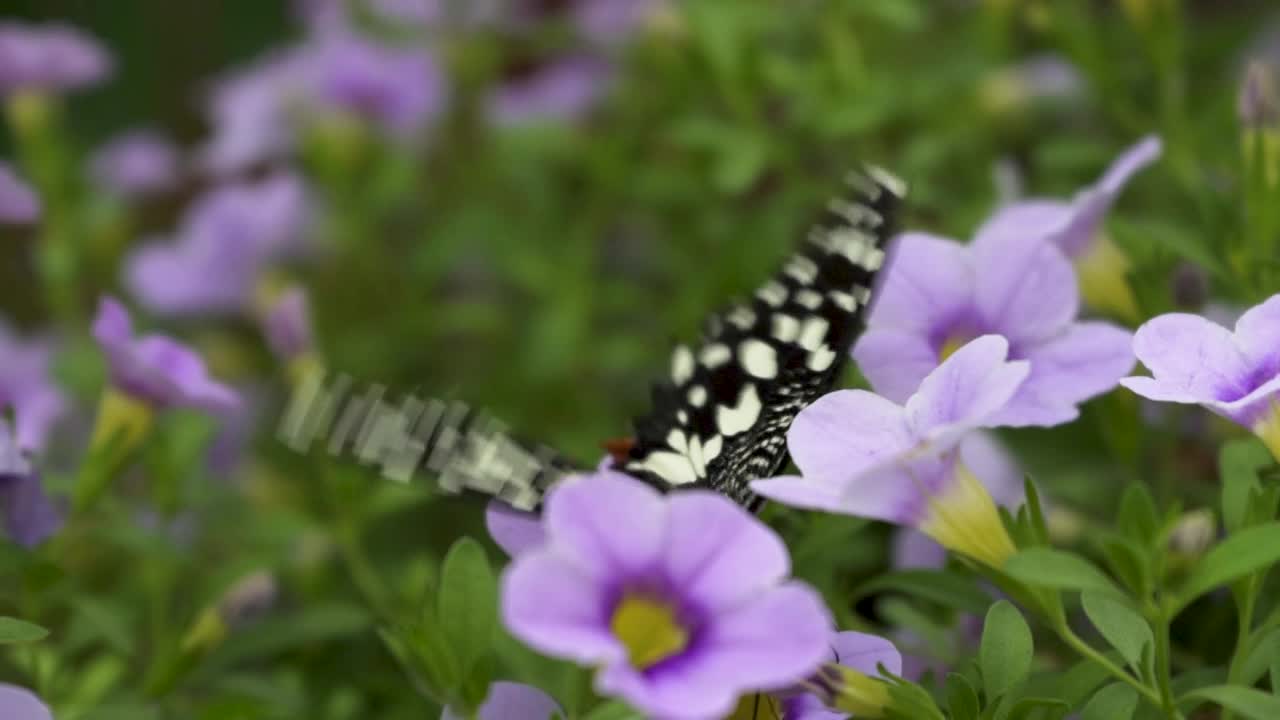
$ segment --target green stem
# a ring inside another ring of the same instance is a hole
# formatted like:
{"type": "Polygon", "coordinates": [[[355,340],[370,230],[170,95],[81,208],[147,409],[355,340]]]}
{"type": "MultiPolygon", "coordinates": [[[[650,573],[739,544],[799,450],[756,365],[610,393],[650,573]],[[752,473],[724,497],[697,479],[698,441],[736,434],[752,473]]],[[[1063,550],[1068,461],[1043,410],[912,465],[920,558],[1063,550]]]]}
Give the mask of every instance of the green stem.
{"type": "Polygon", "coordinates": [[[342,500],[336,477],[326,472],[324,484],[333,514],[335,526],[333,535],[340,555],[354,585],[372,611],[385,623],[394,620],[393,605],[390,600],[390,594],[382,584],[360,541],[358,525],[350,511],[350,505],[342,500]]]}
{"type": "Polygon", "coordinates": [[[1148,620],[1153,626],[1155,642],[1154,654],[1155,674],[1160,696],[1160,705],[1167,717],[1179,720],[1184,716],[1178,711],[1172,692],[1170,665],[1169,614],[1162,604],[1152,603],[1148,608],[1148,620]]]}
{"type": "MultiPolygon", "coordinates": [[[[1083,657],[1092,661],[1107,671],[1117,679],[1131,686],[1143,697],[1156,707],[1163,707],[1161,696],[1154,690],[1117,665],[1104,655],[1093,648],[1075,634],[1069,627],[1063,625],[1054,628],[1060,639],[1083,657]]],[[[1181,715],[1176,715],[1169,716],[1181,719],[1181,715]]]]}
{"type": "MultiPolygon", "coordinates": [[[[1228,671],[1228,684],[1239,684],[1239,676],[1245,660],[1252,649],[1253,641],[1252,627],[1256,604],[1258,583],[1260,579],[1256,573],[1248,578],[1242,593],[1236,594],[1237,608],[1237,640],[1228,671]]],[[[1234,714],[1230,708],[1224,708],[1221,720],[1233,720],[1234,714]]]]}

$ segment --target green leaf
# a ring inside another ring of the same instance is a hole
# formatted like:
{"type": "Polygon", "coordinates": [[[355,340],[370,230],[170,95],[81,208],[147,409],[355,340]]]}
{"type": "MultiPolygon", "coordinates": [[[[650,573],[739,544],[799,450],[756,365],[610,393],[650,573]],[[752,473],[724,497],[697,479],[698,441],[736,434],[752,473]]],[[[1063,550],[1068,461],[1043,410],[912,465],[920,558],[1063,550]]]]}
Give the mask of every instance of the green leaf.
{"type": "Polygon", "coordinates": [[[1008,601],[1002,600],[993,605],[987,613],[980,648],[980,664],[987,701],[990,704],[1021,683],[1029,673],[1033,651],[1033,641],[1030,629],[1018,610],[1008,601]]]}
{"type": "Polygon", "coordinates": [[[1215,703],[1253,720],[1274,720],[1280,717],[1280,697],[1254,689],[1239,686],[1222,685],[1198,689],[1180,698],[1179,704],[1187,700],[1202,700],[1215,703]]]}
{"type": "Polygon", "coordinates": [[[1108,568],[1136,596],[1146,596],[1151,586],[1149,552],[1129,538],[1114,532],[1101,539],[1099,543],[1108,568]]]}
{"type": "Polygon", "coordinates": [[[34,642],[49,636],[49,631],[41,626],[15,618],[0,615],[0,644],[8,644],[34,642]]]}
{"type": "Polygon", "coordinates": [[[1126,720],[1132,717],[1139,700],[1136,691],[1127,685],[1117,682],[1107,686],[1095,694],[1081,712],[1081,720],[1126,720]]]}
{"type": "Polygon", "coordinates": [[[464,537],[454,543],[444,560],[438,602],[438,619],[465,676],[476,661],[491,650],[497,625],[497,583],[489,566],[482,546],[472,538],[464,537]]]}
{"type": "Polygon", "coordinates": [[[1034,533],[1038,545],[1044,546],[1049,544],[1049,535],[1046,521],[1037,489],[1029,476],[1024,478],[1024,494],[1026,499],[1024,505],[1027,510],[1031,528],[1034,533]]]}
{"type": "Polygon", "coordinates": [[[946,678],[945,689],[948,709],[952,720],[977,720],[979,716],[980,706],[976,691],[965,676],[950,672],[946,678]]]}
{"type": "Polygon", "coordinates": [[[1240,530],[1213,548],[1200,559],[1178,596],[1175,608],[1180,609],[1201,594],[1251,573],[1264,569],[1280,560],[1280,523],[1273,522],[1240,530]]]}
{"type": "Polygon", "coordinates": [[[597,706],[582,719],[584,720],[642,720],[645,716],[621,702],[613,701],[597,706]]]}
{"type": "Polygon", "coordinates": [[[1234,440],[1225,444],[1220,451],[1218,463],[1222,485],[1221,508],[1224,526],[1230,532],[1235,532],[1245,524],[1252,492],[1260,487],[1258,480],[1258,470],[1271,465],[1274,461],[1270,453],[1258,439],[1250,437],[1234,440]]]}
{"type": "Polygon", "coordinates": [[[972,614],[983,614],[990,605],[991,596],[981,590],[975,583],[952,572],[933,570],[908,570],[879,576],[859,587],[854,595],[859,598],[886,591],[898,591],[937,603],[944,607],[972,614]]]}
{"type": "Polygon", "coordinates": [[[1093,590],[1119,596],[1124,595],[1109,578],[1084,558],[1067,552],[1046,548],[1030,548],[1022,551],[1008,560],[1003,569],[1006,574],[1027,584],[1064,590],[1093,590]]]}
{"type": "Polygon", "coordinates": [[[1136,668],[1140,667],[1144,648],[1149,645],[1154,648],[1154,636],[1146,620],[1136,612],[1108,595],[1094,591],[1084,591],[1081,596],[1082,604],[1086,614],[1095,627],[1111,646],[1115,648],[1128,663],[1136,668]]]}
{"type": "Polygon", "coordinates": [[[1117,525],[1122,532],[1145,547],[1153,544],[1159,529],[1158,512],[1154,501],[1144,484],[1134,483],[1126,488],[1121,500],[1117,521],[1117,525]]]}

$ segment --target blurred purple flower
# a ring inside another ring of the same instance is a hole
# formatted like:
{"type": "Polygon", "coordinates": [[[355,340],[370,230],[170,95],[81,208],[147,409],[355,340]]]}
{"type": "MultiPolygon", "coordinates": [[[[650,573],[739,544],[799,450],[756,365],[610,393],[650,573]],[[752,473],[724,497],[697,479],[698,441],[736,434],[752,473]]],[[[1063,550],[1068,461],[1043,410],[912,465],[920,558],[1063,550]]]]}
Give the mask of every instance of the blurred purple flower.
{"type": "Polygon", "coordinates": [[[53,720],[53,715],[47,706],[31,691],[21,687],[0,682],[0,716],[6,720],[53,720]]]}
{"type": "Polygon", "coordinates": [[[1112,389],[1133,366],[1129,332],[1104,322],[1075,322],[1079,303],[1076,279],[1070,263],[1055,245],[1041,241],[1034,227],[1020,236],[1005,232],[999,240],[980,235],[969,248],[946,239],[919,233],[907,233],[896,238],[889,272],[871,313],[868,329],[855,346],[853,356],[875,391],[899,403],[911,394],[927,374],[960,345],[979,335],[996,334],[1008,340],[1011,359],[1027,360],[1032,374],[1003,412],[999,424],[1018,426],[1054,426],[1077,418],[1079,403],[1112,389]]]}
{"type": "Polygon", "coordinates": [[[155,313],[171,315],[238,312],[249,308],[261,271],[270,264],[300,253],[304,230],[309,214],[309,205],[302,182],[292,174],[280,173],[261,180],[222,186],[201,197],[185,214],[175,243],[152,242],[138,249],[127,259],[125,284],[144,306],[155,313]]]}
{"type": "Polygon", "coordinates": [[[998,567],[1014,550],[989,494],[970,469],[958,463],[956,447],[972,430],[999,426],[1007,408],[1029,376],[1031,364],[1024,360],[1008,360],[1009,343],[1001,336],[989,335],[970,341],[929,374],[903,406],[867,391],[848,390],[829,393],[800,412],[788,432],[788,448],[801,475],[754,481],[751,486],[759,495],[793,506],[873,518],[921,530],[942,545],[998,567]]]}
{"type": "Polygon", "coordinates": [[[50,432],[54,425],[64,414],[67,406],[64,395],[50,376],[52,347],[44,340],[21,340],[4,324],[0,322],[0,412],[11,409],[13,413],[18,446],[24,450],[37,451],[44,449],[50,432]]]}
{"type": "Polygon", "coordinates": [[[565,57],[526,69],[505,81],[490,94],[488,105],[490,118],[496,124],[506,126],[539,122],[571,120],[579,117],[590,109],[607,87],[611,72],[608,66],[599,60],[580,55],[565,57]]]}
{"type": "Polygon", "coordinates": [[[308,298],[305,290],[299,287],[293,287],[282,293],[267,310],[263,319],[263,330],[270,348],[277,357],[288,362],[313,350],[313,341],[311,319],[308,298]]]}
{"type": "Polygon", "coordinates": [[[579,0],[574,4],[573,13],[575,22],[580,31],[588,38],[601,43],[612,43],[629,37],[641,26],[659,4],[653,0],[579,0]]]}
{"type": "Polygon", "coordinates": [[[1237,102],[1237,115],[1242,127],[1249,129],[1264,129],[1280,124],[1280,101],[1276,77],[1271,65],[1262,61],[1254,60],[1248,64],[1240,89],[1237,102]]]}
{"type": "Polygon", "coordinates": [[[31,188],[19,178],[13,169],[6,163],[0,161],[0,223],[27,224],[35,222],[40,217],[41,207],[39,199],[31,188]]]}
{"type": "MultiPolygon", "coordinates": [[[[1019,506],[1025,501],[1023,472],[1015,460],[990,432],[975,432],[965,436],[958,446],[959,462],[981,481],[997,504],[1011,509],[1019,506]]],[[[891,565],[898,569],[923,568],[940,568],[946,563],[946,550],[927,535],[913,528],[903,528],[897,532],[893,540],[891,565]]]]}
{"type": "Polygon", "coordinates": [[[729,713],[743,692],[801,682],[822,663],[832,636],[831,619],[816,592],[787,578],[789,564],[786,549],[777,535],[727,498],[710,492],[691,491],[664,496],[640,482],[617,472],[602,471],[568,480],[547,499],[544,514],[547,542],[516,557],[502,576],[502,617],[511,633],[538,651],[600,668],[594,685],[601,694],[618,696],[645,713],[667,718],[702,718],[729,713]]]}
{"type": "Polygon", "coordinates": [[[22,91],[47,92],[64,92],[94,84],[103,79],[111,70],[111,60],[105,50],[94,38],[71,26],[55,23],[37,25],[17,22],[0,22],[0,95],[22,91]]]}
{"type": "Polygon", "coordinates": [[[275,53],[221,79],[214,87],[208,102],[208,112],[214,135],[199,149],[197,162],[205,171],[215,175],[230,175],[284,155],[294,147],[295,138],[289,112],[300,96],[299,79],[302,61],[296,49],[275,53]]]}
{"type": "Polygon", "coordinates": [[[880,675],[879,666],[883,665],[889,673],[900,676],[902,672],[902,656],[892,643],[881,637],[857,632],[847,631],[836,634],[830,643],[828,664],[805,686],[807,691],[798,694],[790,693],[778,699],[782,717],[786,720],[841,720],[852,717],[881,717],[890,701],[888,686],[876,678],[880,675]],[[853,712],[851,716],[842,710],[853,712]]]}
{"type": "Polygon", "coordinates": [[[5,527],[11,539],[26,548],[33,548],[56,533],[63,524],[62,512],[45,492],[40,474],[29,462],[19,445],[7,421],[0,418],[0,508],[3,512],[5,527]]]}
{"type": "Polygon", "coordinates": [[[128,395],[158,409],[173,407],[191,407],[215,415],[220,415],[234,410],[240,402],[234,390],[210,378],[203,360],[188,347],[168,337],[150,334],[135,339],[131,319],[126,309],[113,297],[105,296],[101,300],[93,325],[93,336],[107,357],[112,384],[128,395]]]}
{"type": "Polygon", "coordinates": [[[501,501],[493,500],[486,507],[486,526],[491,538],[513,559],[528,550],[534,549],[545,542],[547,535],[540,518],[536,514],[515,509],[501,501]]]}
{"type": "Polygon", "coordinates": [[[432,54],[424,47],[389,47],[352,33],[333,33],[318,38],[303,53],[305,71],[307,75],[309,103],[322,110],[334,110],[349,113],[398,135],[409,135],[421,129],[443,107],[445,82],[432,54]]]}
{"type": "MultiPolygon", "coordinates": [[[[377,21],[421,27],[426,27],[442,19],[443,11],[442,0],[368,0],[364,4],[377,21]]],[[[299,16],[313,32],[341,32],[351,30],[354,24],[347,0],[298,0],[295,4],[299,16]]],[[[474,0],[470,0],[466,5],[479,4],[474,0]]]]}
{"type": "Polygon", "coordinates": [[[1065,101],[1080,98],[1085,84],[1078,68],[1058,54],[1042,54],[1027,58],[989,74],[981,86],[982,98],[988,109],[997,112],[1019,109],[1032,102],[1039,101],[1065,101]]]}
{"type": "Polygon", "coordinates": [[[1133,344],[1138,359],[1152,372],[1152,377],[1135,376],[1123,379],[1121,383],[1136,393],[1152,400],[1198,405],[1254,431],[1280,460],[1280,295],[1275,295],[1263,303],[1248,310],[1236,322],[1234,332],[1197,315],[1177,313],[1163,315],[1150,320],[1138,329],[1133,344]]]}
{"type": "MultiPolygon", "coordinates": [[[[538,688],[518,683],[498,681],[491,685],[484,701],[477,710],[475,720],[558,720],[565,717],[560,707],[551,697],[538,688]]],[[[442,711],[441,720],[463,720],[463,717],[447,707],[442,711]]]]}
{"type": "Polygon", "coordinates": [[[124,197],[140,197],[170,190],[178,183],[180,171],[180,162],[178,150],[167,138],[152,130],[134,130],[118,136],[109,141],[96,152],[90,163],[90,172],[93,182],[104,192],[124,197]]]}

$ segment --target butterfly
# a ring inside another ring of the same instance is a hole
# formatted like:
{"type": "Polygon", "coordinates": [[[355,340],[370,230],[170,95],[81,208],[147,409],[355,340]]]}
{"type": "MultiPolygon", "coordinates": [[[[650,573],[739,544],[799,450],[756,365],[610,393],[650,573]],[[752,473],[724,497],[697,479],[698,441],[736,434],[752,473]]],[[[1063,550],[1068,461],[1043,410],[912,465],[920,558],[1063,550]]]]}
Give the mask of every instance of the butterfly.
{"type": "MultiPolygon", "coordinates": [[[[862,330],[894,226],[894,217],[907,189],[902,181],[881,168],[869,167],[845,178],[850,191],[831,200],[796,252],[747,299],[709,317],[699,343],[674,348],[667,377],[653,386],[651,410],[634,420],[634,438],[613,448],[612,467],[662,489],[711,488],[754,510],[761,503],[748,489],[751,480],[770,477],[787,461],[786,434],[797,412],[830,390],[841,376],[850,348],[862,330]]],[[[379,386],[344,403],[351,380],[344,376],[327,392],[316,377],[302,383],[280,428],[279,437],[301,451],[327,429],[331,454],[350,446],[361,461],[380,464],[388,477],[406,482],[420,469],[436,475],[438,487],[447,492],[474,491],[500,499],[520,510],[535,510],[556,482],[585,468],[549,447],[517,438],[499,421],[460,402],[423,401],[409,395],[396,407],[383,404],[384,388],[379,386]]]]}

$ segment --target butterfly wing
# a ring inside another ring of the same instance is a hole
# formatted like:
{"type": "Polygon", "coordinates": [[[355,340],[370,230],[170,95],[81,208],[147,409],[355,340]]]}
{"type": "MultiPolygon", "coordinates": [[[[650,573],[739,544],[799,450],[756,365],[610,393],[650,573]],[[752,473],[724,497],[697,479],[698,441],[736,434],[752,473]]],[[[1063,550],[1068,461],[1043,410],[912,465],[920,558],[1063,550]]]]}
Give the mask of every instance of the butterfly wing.
{"type": "Polygon", "coordinates": [[[852,194],[832,201],[799,250],[749,300],[710,318],[699,346],[678,346],[673,353],[669,378],[654,387],[652,412],[635,420],[636,441],[622,469],[662,488],[706,486],[749,506],[757,504],[747,485],[752,480],[773,475],[787,458],[786,433],[797,412],[831,389],[841,373],[850,347],[864,327],[864,317],[892,229],[895,210],[906,189],[902,182],[881,169],[873,168],[849,178],[852,194]]]}

